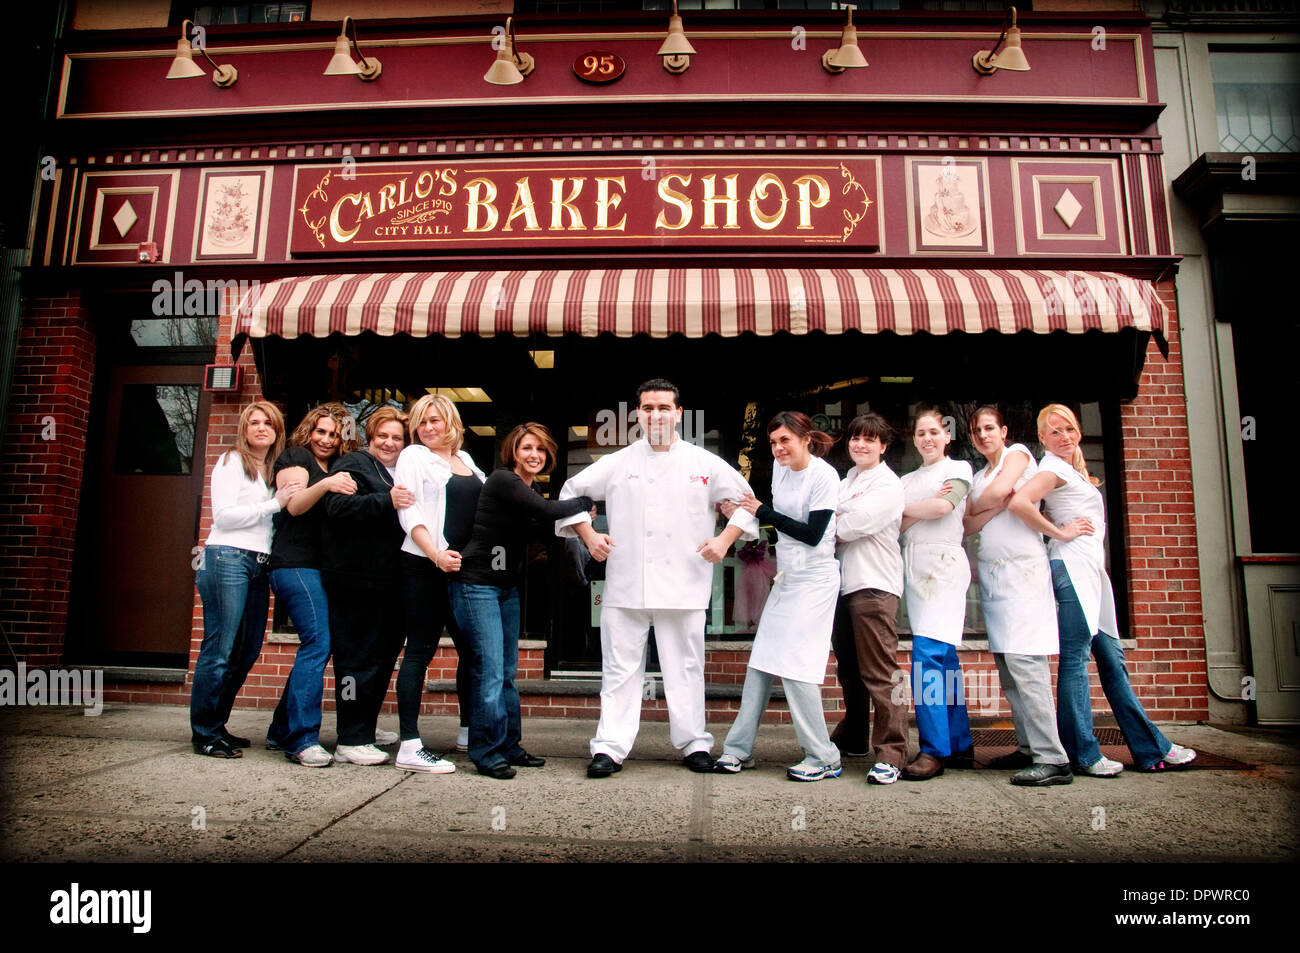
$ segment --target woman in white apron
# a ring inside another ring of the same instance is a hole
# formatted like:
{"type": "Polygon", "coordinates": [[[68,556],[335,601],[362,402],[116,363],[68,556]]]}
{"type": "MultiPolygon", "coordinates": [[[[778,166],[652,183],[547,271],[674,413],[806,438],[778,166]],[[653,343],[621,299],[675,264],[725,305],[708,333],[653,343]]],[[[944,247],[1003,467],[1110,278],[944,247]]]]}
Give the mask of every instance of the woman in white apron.
{"type": "Polygon", "coordinates": [[[922,466],[902,477],[905,504],[902,523],[905,599],[912,635],[912,693],[921,751],[902,773],[905,780],[922,781],[942,774],[947,758],[954,767],[971,765],[973,744],[965,702],[963,677],[956,650],[963,636],[967,587],[970,582],[970,565],[962,546],[965,499],[973,477],[969,463],[949,459],[945,454],[950,440],[939,411],[924,407],[914,418],[913,441],[922,458],[922,466]]]}
{"type": "Polygon", "coordinates": [[[1011,708],[1019,750],[993,761],[994,768],[1020,768],[1009,780],[1015,785],[1040,786],[1072,783],[1069,760],[1058,737],[1049,659],[1059,652],[1055,603],[1048,558],[1040,533],[1006,510],[1013,493],[1034,476],[1038,470],[1029,450],[1022,444],[1006,445],[1007,430],[1000,410],[984,405],[969,417],[971,441],[988,462],[975,476],[967,502],[964,526],[967,535],[979,534],[978,577],[989,646],[998,669],[1000,681],[1011,708]]]}
{"type": "MultiPolygon", "coordinates": [[[[755,637],[737,717],[724,742],[723,754],[715,764],[715,771],[731,775],[754,765],[752,757],[755,735],[770,696],[774,677],[780,677],[804,759],[786,771],[791,780],[815,781],[842,774],[839,752],[828,735],[820,693],[829,655],[832,625],[840,584],[839,565],[836,560],[834,514],[838,500],[839,476],[821,457],[831,448],[834,439],[814,429],[807,415],[797,412],[780,412],[767,427],[774,460],[771,507],[748,493],[738,505],[778,530],[778,574],[765,605],[755,637]]],[[[736,505],[722,504],[724,515],[729,519],[736,505]]]]}
{"type": "Polygon", "coordinates": [[[1075,414],[1062,404],[1047,405],[1037,417],[1039,439],[1046,451],[1039,465],[1039,473],[1016,492],[1009,508],[1032,528],[1050,537],[1049,550],[1057,606],[1060,647],[1057,692],[1059,738],[1077,772],[1097,777],[1112,777],[1123,771],[1121,763],[1103,757],[1093,730],[1087,663],[1090,652],[1096,660],[1102,688],[1139,770],[1158,770],[1191,762],[1196,752],[1170,743],[1149,719],[1129,683],[1121,645],[1111,584],[1105,569],[1103,497],[1089,475],[1079,443],[1082,434],[1075,414]],[[1044,514],[1038,510],[1040,500],[1047,507],[1044,514]]]}

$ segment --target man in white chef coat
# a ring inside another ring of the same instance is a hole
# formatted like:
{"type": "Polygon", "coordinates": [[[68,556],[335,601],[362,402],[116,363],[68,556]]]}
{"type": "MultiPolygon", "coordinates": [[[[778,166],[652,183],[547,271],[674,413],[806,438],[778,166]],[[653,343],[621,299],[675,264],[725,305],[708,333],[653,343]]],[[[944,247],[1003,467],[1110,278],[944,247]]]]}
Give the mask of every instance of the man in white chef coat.
{"type": "Polygon", "coordinates": [[[637,390],[637,417],[643,436],[631,445],[599,459],[563,485],[559,500],[585,495],[605,503],[609,534],[596,533],[587,512],[555,523],[557,536],[580,536],[595,560],[608,562],[601,611],[602,682],[600,722],[590,745],[589,777],[602,778],[620,770],[633,745],[639,726],[649,627],[654,626],[673,745],[684,753],[684,764],[693,771],[711,771],[713,738],[706,729],[704,679],[704,622],[712,588],[713,565],[725,557],[736,540],[757,538],[758,520],[740,507],[716,536],[715,505],[724,500],[737,501],[751,490],[739,473],[715,455],[680,438],[675,429],[683,417],[678,388],[664,379],[644,382],[637,390]]]}

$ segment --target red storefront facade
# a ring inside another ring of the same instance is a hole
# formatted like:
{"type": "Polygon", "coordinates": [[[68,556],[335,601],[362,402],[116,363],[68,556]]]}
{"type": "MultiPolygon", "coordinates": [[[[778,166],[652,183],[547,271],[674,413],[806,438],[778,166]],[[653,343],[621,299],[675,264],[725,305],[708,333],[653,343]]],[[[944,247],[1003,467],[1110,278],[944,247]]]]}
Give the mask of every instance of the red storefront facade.
{"type": "MultiPolygon", "coordinates": [[[[832,427],[868,406],[900,425],[917,401],[947,401],[952,413],[991,399],[1022,409],[1056,399],[1081,405],[1108,501],[1112,564],[1134,687],[1155,720],[1206,719],[1208,700],[1186,422],[1150,32],[1143,20],[1121,13],[1021,17],[1030,72],[975,73],[970,56],[998,39],[996,17],[858,16],[858,38],[870,67],[829,73],[820,59],[841,41],[840,14],[687,14],[690,68],[674,75],[660,63],[666,16],[516,20],[518,45],[537,65],[517,86],[485,84],[498,17],[363,22],[360,48],[384,64],[378,80],[322,75],[337,23],[209,29],[208,55],[239,70],[235,86],[165,79],[176,31],[69,35],[54,135],[57,175],[40,189],[0,499],[9,641],[27,665],[105,665],[109,699],[184,703],[203,624],[190,567],[211,523],[206,480],[246,401],[265,392],[294,419],[318,400],[400,401],[431,387],[458,391],[480,463],[512,422],[533,417],[568,435],[567,467],[582,466],[606,445],[595,436],[640,379],[660,372],[677,380],[710,448],[747,461],[762,496],[767,463],[745,441],[747,419],[790,405],[824,416],[832,427]],[[142,438],[141,391],[195,421],[189,462],[168,475],[142,438]],[[584,57],[605,55],[626,64],[618,80],[596,87],[579,76],[584,57]],[[203,364],[237,364],[237,391],[202,390],[203,364]],[[168,320],[192,318],[205,330],[168,332],[168,320]]],[[[526,715],[595,716],[590,593],[552,597],[539,574],[519,667],[526,715]]],[[[747,565],[732,561],[709,632],[710,716],[723,721],[734,710],[749,648],[736,600],[747,565]]],[[[238,704],[272,708],[292,662],[295,639],[273,630],[238,704]]],[[[978,714],[1008,717],[975,613],[961,657],[978,714]]],[[[426,711],[453,712],[451,648],[435,659],[426,711]]],[[[827,705],[839,706],[830,659],[827,705]]],[[[902,439],[895,469],[911,468],[902,439]]]]}

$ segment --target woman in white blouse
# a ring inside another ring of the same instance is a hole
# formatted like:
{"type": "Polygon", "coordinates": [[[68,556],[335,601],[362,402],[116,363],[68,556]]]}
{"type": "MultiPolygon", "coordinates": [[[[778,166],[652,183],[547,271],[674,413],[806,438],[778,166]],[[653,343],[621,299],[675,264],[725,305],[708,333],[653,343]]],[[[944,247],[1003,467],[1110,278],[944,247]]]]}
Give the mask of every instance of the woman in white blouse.
{"type": "Polygon", "coordinates": [[[190,703],[192,743],[197,754],[238,759],[250,741],[230,734],[225,727],[235,699],[262,648],[269,601],[267,569],[272,537],[272,518],[303,486],[301,481],[288,481],[273,493],[270,467],[283,449],[285,440],[283,415],[269,402],[256,401],[242,409],[233,448],[220,456],[211,476],[212,526],[203,549],[195,582],[203,605],[204,634],[194,672],[190,703]]]}
{"type": "Polygon", "coordinates": [[[993,761],[992,767],[1021,769],[1009,779],[1012,784],[1030,786],[1069,784],[1074,779],[1058,735],[1049,657],[1058,654],[1056,610],[1048,558],[1040,533],[1006,510],[1012,495],[1035,475],[1038,469],[1029,450],[1020,442],[1007,446],[1007,431],[1001,411],[991,405],[978,408],[969,418],[971,441],[988,463],[976,473],[967,502],[964,524],[967,535],[978,535],[978,577],[989,646],[994,656],[1002,687],[1010,705],[1019,750],[993,761]]]}
{"type": "Polygon", "coordinates": [[[414,494],[415,502],[397,513],[406,537],[400,550],[405,638],[405,650],[397,681],[400,745],[396,765],[399,769],[429,773],[449,773],[455,766],[424,746],[417,729],[426,670],[435,653],[444,627],[450,634],[458,652],[457,685],[463,744],[468,745],[468,724],[472,702],[470,644],[463,638],[450,607],[446,581],[461,568],[461,552],[471,538],[479,493],[486,478],[463,447],[465,427],[453,402],[443,395],[424,395],[413,406],[409,423],[411,441],[398,458],[396,481],[414,494]]]}
{"type": "Polygon", "coordinates": [[[970,464],[945,456],[951,439],[939,410],[922,407],[913,420],[913,441],[922,458],[922,466],[901,478],[905,501],[902,523],[905,599],[912,635],[912,694],[921,751],[902,773],[904,780],[921,781],[942,774],[945,766],[971,766],[973,751],[962,674],[956,651],[964,631],[966,592],[970,582],[970,565],[962,546],[965,497],[973,478],[970,464]]]}
{"type": "Polygon", "coordinates": [[[1067,406],[1052,403],[1039,412],[1037,422],[1040,441],[1046,451],[1039,465],[1039,473],[1016,492],[1009,508],[1036,531],[1050,537],[1049,550],[1057,606],[1060,653],[1057,688],[1057,718],[1060,740],[1077,772],[1096,777],[1114,777],[1124,766],[1102,755],[1093,728],[1087,664],[1090,652],[1095,659],[1103,691],[1139,770],[1152,771],[1190,763],[1196,752],[1169,742],[1147,716],[1131,688],[1120,641],[1112,588],[1105,566],[1103,497],[1089,474],[1079,443],[1081,436],[1078,420],[1067,406]],[[1047,512],[1039,512],[1040,500],[1047,512]]]}

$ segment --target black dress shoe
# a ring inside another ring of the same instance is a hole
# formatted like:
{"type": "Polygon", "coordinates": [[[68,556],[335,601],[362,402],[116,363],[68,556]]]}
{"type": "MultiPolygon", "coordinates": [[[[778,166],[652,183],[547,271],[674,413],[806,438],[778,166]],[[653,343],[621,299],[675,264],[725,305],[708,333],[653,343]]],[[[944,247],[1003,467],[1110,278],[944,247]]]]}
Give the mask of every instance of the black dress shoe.
{"type": "Polygon", "coordinates": [[[972,769],[974,766],[974,749],[973,746],[962,751],[954,753],[943,759],[944,767],[951,769],[972,769]]]}
{"type": "Polygon", "coordinates": [[[526,751],[522,751],[520,754],[508,759],[509,764],[516,767],[539,768],[545,765],[546,759],[532,755],[526,751]]]}
{"type": "Polygon", "coordinates": [[[476,769],[479,774],[500,780],[513,779],[516,775],[516,770],[506,762],[496,762],[488,765],[477,765],[476,769]]]}
{"type": "Polygon", "coordinates": [[[233,735],[223,729],[222,734],[222,739],[225,743],[234,748],[250,748],[252,743],[250,739],[236,736],[233,735]]]}
{"type": "Polygon", "coordinates": [[[715,761],[706,751],[697,751],[683,758],[683,764],[689,769],[694,772],[701,773],[711,773],[714,768],[715,761]]]}
{"type": "Polygon", "coordinates": [[[1017,770],[1028,767],[1033,764],[1032,756],[1017,750],[1011,753],[993,759],[989,764],[989,769],[1000,770],[1017,770]]]}
{"type": "Polygon", "coordinates": [[[606,754],[601,753],[594,756],[587,768],[587,777],[592,778],[605,778],[621,770],[621,765],[606,754]]]}

